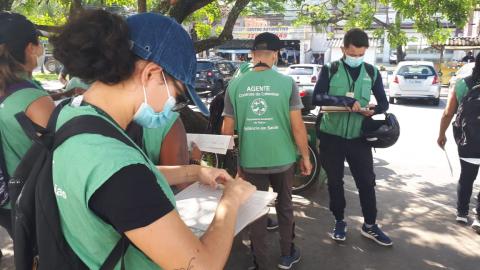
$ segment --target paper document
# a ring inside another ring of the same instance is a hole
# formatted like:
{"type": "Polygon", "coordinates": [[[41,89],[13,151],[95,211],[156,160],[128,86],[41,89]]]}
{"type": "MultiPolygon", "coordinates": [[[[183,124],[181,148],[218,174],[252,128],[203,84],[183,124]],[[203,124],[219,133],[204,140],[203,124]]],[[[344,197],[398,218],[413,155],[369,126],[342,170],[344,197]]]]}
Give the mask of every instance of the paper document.
{"type": "MultiPolygon", "coordinates": [[[[195,235],[199,237],[204,234],[213,220],[219,201],[223,193],[223,189],[213,189],[210,187],[201,185],[198,183],[194,183],[179,193],[175,196],[177,209],[182,219],[195,235]]],[[[235,229],[235,235],[237,234],[248,225],[260,217],[268,213],[268,204],[275,200],[277,194],[272,192],[256,191],[245,204],[241,206],[238,212],[237,221],[235,229]]]]}
{"type": "MultiPolygon", "coordinates": [[[[324,113],[327,112],[350,112],[349,108],[342,106],[320,106],[320,112],[324,113]]],[[[371,109],[367,108],[361,108],[360,112],[361,111],[368,111],[371,109]]]]}
{"type": "Polygon", "coordinates": [[[199,134],[195,134],[187,133],[187,140],[189,147],[193,141],[199,148],[203,152],[207,152],[221,154],[226,154],[228,149],[233,149],[234,145],[234,141],[233,136],[223,135],[199,134]]]}
{"type": "Polygon", "coordinates": [[[449,167],[451,175],[452,177],[453,175],[453,171],[452,167],[451,162],[447,153],[444,147],[443,150],[445,154],[449,167]]]}

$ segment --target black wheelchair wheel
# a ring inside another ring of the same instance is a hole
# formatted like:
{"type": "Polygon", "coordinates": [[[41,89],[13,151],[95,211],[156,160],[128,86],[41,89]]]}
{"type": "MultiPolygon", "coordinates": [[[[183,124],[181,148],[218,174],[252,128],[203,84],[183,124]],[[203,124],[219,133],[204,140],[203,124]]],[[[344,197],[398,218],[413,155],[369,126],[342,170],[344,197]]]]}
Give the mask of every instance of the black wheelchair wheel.
{"type": "MultiPolygon", "coordinates": [[[[295,164],[295,175],[292,190],[293,194],[297,194],[310,188],[314,184],[318,181],[318,177],[321,169],[320,166],[319,158],[317,150],[313,147],[309,145],[308,147],[310,154],[310,160],[312,164],[312,170],[310,175],[305,176],[301,175],[301,172],[299,168],[298,163],[295,164]]],[[[300,156],[297,156],[297,162],[300,158],[300,156]]]]}

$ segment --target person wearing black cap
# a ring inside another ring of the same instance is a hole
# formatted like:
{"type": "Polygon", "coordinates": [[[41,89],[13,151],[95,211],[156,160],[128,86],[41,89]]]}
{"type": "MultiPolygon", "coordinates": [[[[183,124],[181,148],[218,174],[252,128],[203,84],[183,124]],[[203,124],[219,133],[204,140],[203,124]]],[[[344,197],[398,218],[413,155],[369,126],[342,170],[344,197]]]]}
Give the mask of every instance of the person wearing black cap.
{"type": "MultiPolygon", "coordinates": [[[[32,79],[32,72],[38,65],[37,61],[43,54],[43,48],[39,40],[39,35],[32,22],[28,21],[23,15],[7,12],[0,12],[0,142],[5,165],[6,175],[12,176],[20,161],[32,144],[31,140],[27,136],[15,118],[16,114],[23,111],[34,123],[45,127],[52,112],[55,107],[53,101],[38,83],[32,79]]],[[[7,229],[8,233],[12,236],[12,226],[10,216],[11,205],[7,203],[0,208],[0,225],[7,229]]]]}
{"type": "Polygon", "coordinates": [[[386,112],[389,106],[383,86],[382,79],[377,69],[373,66],[364,62],[364,56],[369,46],[368,36],[362,29],[351,29],[345,34],[343,51],[344,55],[341,59],[324,66],[315,85],[312,104],[319,106],[339,106],[346,107],[347,112],[335,112],[325,113],[321,116],[318,136],[320,141],[320,146],[319,150],[321,163],[328,176],[329,206],[335,218],[335,225],[331,238],[338,242],[346,241],[347,224],[344,220],[344,212],[346,205],[344,193],[344,162],[347,161],[359,192],[360,202],[364,219],[364,223],[360,230],[362,235],[384,246],[390,246],[394,243],[380,228],[376,223],[377,213],[375,187],[375,175],[373,164],[372,147],[366,144],[361,136],[361,127],[364,119],[373,115],[386,112]],[[370,104],[370,99],[373,92],[378,105],[370,104]]]}
{"type": "MultiPolygon", "coordinates": [[[[257,189],[267,191],[270,185],[277,194],[276,208],[279,224],[281,255],[278,267],[282,269],[289,269],[300,260],[300,253],[293,243],[295,225],[294,224],[292,198],[292,186],[297,149],[302,154],[299,163],[302,174],[309,175],[312,167],[309,157],[306,129],[301,116],[302,105],[295,82],[290,77],[282,75],[271,68],[277,62],[278,52],[282,45],[280,39],[274,34],[266,32],[256,36],[252,50],[253,58],[253,70],[245,73],[231,81],[225,96],[224,120],[222,130],[223,134],[232,135],[236,128],[239,138],[240,174],[257,187],[257,189]]],[[[269,265],[265,239],[266,235],[267,217],[263,216],[250,226],[250,234],[254,258],[255,269],[272,269],[269,265]]]]}

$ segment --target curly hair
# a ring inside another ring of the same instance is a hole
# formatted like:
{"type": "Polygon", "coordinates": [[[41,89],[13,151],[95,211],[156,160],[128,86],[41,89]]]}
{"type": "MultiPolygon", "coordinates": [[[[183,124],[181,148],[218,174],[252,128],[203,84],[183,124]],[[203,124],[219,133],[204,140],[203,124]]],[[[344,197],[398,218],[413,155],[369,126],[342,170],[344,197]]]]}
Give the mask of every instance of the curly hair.
{"type": "Polygon", "coordinates": [[[100,81],[107,84],[116,84],[130,77],[134,71],[136,58],[130,49],[130,45],[128,27],[124,19],[121,17],[103,10],[87,10],[77,16],[65,25],[59,35],[51,38],[51,41],[54,47],[53,53],[54,57],[64,65],[70,75],[80,78],[88,82],[100,81]]]}

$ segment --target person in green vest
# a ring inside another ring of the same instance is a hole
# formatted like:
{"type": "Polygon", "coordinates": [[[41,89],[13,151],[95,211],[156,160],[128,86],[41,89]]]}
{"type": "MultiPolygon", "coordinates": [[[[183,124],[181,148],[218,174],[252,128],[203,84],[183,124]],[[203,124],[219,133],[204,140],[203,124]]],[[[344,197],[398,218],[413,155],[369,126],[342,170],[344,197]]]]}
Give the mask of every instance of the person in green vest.
{"type": "MultiPolygon", "coordinates": [[[[32,23],[21,14],[6,12],[0,12],[0,140],[3,158],[5,162],[6,172],[9,176],[13,175],[20,161],[32,144],[31,140],[26,135],[14,116],[18,113],[23,111],[32,121],[41,126],[45,127],[55,106],[52,100],[38,82],[32,80],[32,72],[38,65],[37,61],[43,54],[43,47],[39,40],[39,34],[32,23]]],[[[12,236],[11,210],[11,203],[6,203],[0,209],[0,225],[6,229],[10,236],[12,236]]]]}
{"type": "Polygon", "coordinates": [[[335,225],[331,238],[338,242],[346,241],[347,224],[344,219],[344,211],[346,204],[344,193],[344,162],[347,161],[359,193],[364,222],[360,230],[362,235],[384,246],[390,246],[394,243],[379,227],[376,222],[377,216],[375,185],[372,150],[363,140],[361,136],[361,126],[364,119],[373,115],[386,112],[389,106],[383,86],[382,79],[377,69],[373,66],[364,62],[364,56],[369,46],[368,36],[363,30],[354,28],[348,31],[344,37],[343,57],[339,60],[324,66],[315,85],[312,104],[319,106],[345,106],[349,112],[336,112],[324,113],[321,119],[318,137],[320,141],[320,161],[327,174],[330,205],[330,209],[335,218],[335,225]],[[378,105],[371,104],[370,99],[373,92],[378,105]]]}
{"type": "MultiPolygon", "coordinates": [[[[451,122],[453,117],[456,113],[459,106],[469,90],[470,92],[472,87],[480,83],[480,52],[475,59],[475,65],[471,76],[460,79],[456,82],[455,87],[449,94],[447,104],[441,118],[439,134],[437,141],[438,145],[443,149],[444,149],[447,139],[445,134],[451,122]],[[471,82],[469,87],[467,80],[471,82]]],[[[456,221],[461,224],[469,224],[469,205],[473,189],[473,184],[477,177],[480,163],[480,158],[467,158],[460,153],[459,152],[460,159],[461,171],[457,186],[457,214],[456,221]]],[[[477,201],[476,214],[471,226],[476,232],[480,234],[480,192],[477,196],[477,201]]]]}
{"type": "MultiPolygon", "coordinates": [[[[226,135],[233,135],[236,129],[239,136],[239,144],[240,174],[257,187],[257,189],[266,191],[271,185],[278,196],[275,204],[279,226],[281,256],[277,266],[281,269],[289,269],[300,260],[300,250],[293,244],[294,232],[294,224],[292,198],[292,184],[294,177],[294,163],[296,162],[297,148],[301,155],[299,163],[302,174],[306,175],[310,174],[312,167],[309,155],[306,129],[301,114],[302,105],[296,84],[290,77],[283,75],[272,69],[277,60],[278,51],[282,45],[280,39],[274,34],[266,32],[256,36],[252,50],[253,56],[253,71],[245,73],[230,82],[225,95],[224,119],[222,133],[226,135]]],[[[259,219],[250,226],[250,235],[254,258],[254,269],[269,269],[266,238],[267,215],[259,219]]]]}
{"type": "MultiPolygon", "coordinates": [[[[132,148],[115,139],[95,134],[82,134],[70,138],[54,151],[52,172],[62,231],[68,244],[89,269],[98,269],[123,234],[133,243],[127,249],[124,257],[125,269],[223,269],[230,252],[238,209],[248,199],[256,188],[240,178],[232,179],[225,170],[194,165],[163,167],[157,168],[141,150],[132,148]],[[175,208],[175,201],[170,185],[195,181],[214,186],[219,182],[224,184],[223,196],[219,202],[216,214],[208,230],[201,238],[197,238],[181,219],[175,208]]],[[[123,132],[132,121],[143,127],[159,128],[172,116],[171,111],[175,104],[175,97],[188,91],[194,91],[194,84],[196,59],[192,40],[182,26],[170,18],[152,13],[142,13],[128,17],[126,21],[121,17],[103,10],[86,10],[79,16],[67,23],[60,34],[52,40],[55,58],[62,62],[72,75],[93,83],[88,91],[61,109],[57,122],[57,129],[72,118],[82,115],[92,115],[100,118],[123,132]]]]}

